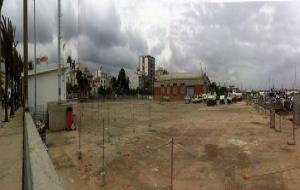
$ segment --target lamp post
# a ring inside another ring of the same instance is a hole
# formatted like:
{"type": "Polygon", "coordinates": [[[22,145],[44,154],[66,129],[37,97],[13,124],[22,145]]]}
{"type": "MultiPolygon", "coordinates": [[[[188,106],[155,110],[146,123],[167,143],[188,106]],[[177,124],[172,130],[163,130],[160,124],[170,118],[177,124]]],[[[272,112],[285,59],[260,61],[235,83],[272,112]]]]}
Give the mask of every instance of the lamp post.
{"type": "Polygon", "coordinates": [[[23,50],[24,56],[24,84],[24,97],[23,102],[24,114],[26,110],[27,112],[28,90],[28,2],[27,0],[23,0],[23,30],[24,46],[23,50]]]}
{"type": "Polygon", "coordinates": [[[34,116],[36,115],[37,103],[37,86],[36,71],[37,64],[36,49],[36,15],[35,0],[34,1],[34,91],[35,89],[34,94],[34,116]]]}
{"type": "MultiPolygon", "coordinates": [[[[0,39],[0,89],[2,88],[1,84],[2,76],[2,71],[1,67],[2,63],[1,44],[2,46],[1,41],[0,39]]],[[[0,102],[0,129],[2,126],[2,100],[3,96],[2,91],[1,89],[0,102]]],[[[2,18],[1,9],[2,11],[3,0],[0,0],[0,25],[1,27],[2,18]]]]}
{"type": "Polygon", "coordinates": [[[60,105],[61,101],[61,0],[58,0],[58,102],[60,105]]]}

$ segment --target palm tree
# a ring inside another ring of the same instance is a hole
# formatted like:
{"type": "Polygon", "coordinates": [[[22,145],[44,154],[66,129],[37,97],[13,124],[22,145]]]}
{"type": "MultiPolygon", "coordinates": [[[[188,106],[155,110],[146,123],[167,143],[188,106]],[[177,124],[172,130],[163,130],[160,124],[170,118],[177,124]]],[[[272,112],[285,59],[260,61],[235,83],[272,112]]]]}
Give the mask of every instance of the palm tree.
{"type": "Polygon", "coordinates": [[[15,66],[14,69],[15,70],[13,78],[14,78],[14,95],[14,106],[16,110],[19,106],[21,101],[20,102],[21,92],[21,75],[23,67],[23,62],[20,54],[16,51],[15,53],[16,59],[14,66],[15,66]]]}
{"type": "Polygon", "coordinates": [[[15,28],[12,24],[11,20],[8,18],[2,17],[3,22],[1,22],[1,43],[3,48],[1,48],[2,54],[4,58],[5,70],[5,87],[4,98],[5,112],[5,116],[4,121],[7,122],[8,120],[8,88],[10,76],[11,72],[10,71],[12,67],[13,61],[13,56],[14,46],[16,46],[16,44],[14,40],[15,38],[15,28]]]}
{"type": "Polygon", "coordinates": [[[2,10],[3,0],[0,0],[0,10],[2,10]]]}
{"type": "Polygon", "coordinates": [[[17,74],[16,71],[17,71],[19,66],[18,63],[18,53],[16,48],[18,44],[18,42],[14,42],[13,45],[13,49],[12,54],[13,58],[10,67],[10,74],[11,90],[11,94],[10,103],[11,107],[10,112],[10,116],[13,116],[14,114],[15,108],[16,110],[15,104],[16,94],[16,90],[15,88],[17,80],[16,75],[17,74]]]}

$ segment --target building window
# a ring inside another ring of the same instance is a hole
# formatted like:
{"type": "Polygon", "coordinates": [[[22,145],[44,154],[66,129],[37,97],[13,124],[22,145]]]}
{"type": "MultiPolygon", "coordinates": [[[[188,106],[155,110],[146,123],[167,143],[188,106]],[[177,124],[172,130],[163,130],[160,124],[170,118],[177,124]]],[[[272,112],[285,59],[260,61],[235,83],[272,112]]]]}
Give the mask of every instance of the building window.
{"type": "Polygon", "coordinates": [[[185,86],[183,85],[182,84],[180,88],[180,92],[183,96],[185,93],[185,86]]]}
{"type": "Polygon", "coordinates": [[[176,84],[174,87],[173,85],[173,89],[172,92],[173,90],[173,95],[177,95],[178,93],[178,88],[176,84]]]}
{"type": "Polygon", "coordinates": [[[163,83],[162,85],[161,83],[161,87],[164,87],[163,83]]]}
{"type": "Polygon", "coordinates": [[[170,95],[170,87],[168,85],[167,89],[167,93],[165,94],[170,95]]]}

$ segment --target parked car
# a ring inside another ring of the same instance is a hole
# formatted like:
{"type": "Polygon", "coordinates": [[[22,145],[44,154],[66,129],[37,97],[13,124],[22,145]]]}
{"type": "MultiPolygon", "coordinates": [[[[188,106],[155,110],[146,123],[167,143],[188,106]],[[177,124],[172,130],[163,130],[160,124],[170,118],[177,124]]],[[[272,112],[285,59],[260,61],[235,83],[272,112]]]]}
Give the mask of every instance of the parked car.
{"type": "Polygon", "coordinates": [[[225,95],[220,95],[219,100],[220,104],[225,104],[225,95]]]}
{"type": "Polygon", "coordinates": [[[201,95],[197,95],[193,98],[192,99],[192,103],[196,104],[197,103],[201,103],[202,101],[202,96],[201,95]]]}
{"type": "Polygon", "coordinates": [[[189,96],[185,96],[184,101],[185,99],[185,104],[190,104],[191,102],[191,97],[189,96]]]}
{"type": "Polygon", "coordinates": [[[216,99],[216,95],[214,94],[212,95],[208,95],[207,100],[207,106],[214,105],[216,105],[217,101],[216,99]]]}

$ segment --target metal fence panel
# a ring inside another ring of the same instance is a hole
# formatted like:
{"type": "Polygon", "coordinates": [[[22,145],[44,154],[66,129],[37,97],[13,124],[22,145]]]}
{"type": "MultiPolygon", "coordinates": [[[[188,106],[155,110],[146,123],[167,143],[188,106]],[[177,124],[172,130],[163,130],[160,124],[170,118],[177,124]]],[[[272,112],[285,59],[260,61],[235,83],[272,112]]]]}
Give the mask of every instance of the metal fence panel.
{"type": "Polygon", "coordinates": [[[300,96],[299,94],[294,96],[293,109],[293,120],[295,125],[298,126],[300,125],[300,96]]]}
{"type": "Polygon", "coordinates": [[[271,109],[270,110],[270,128],[275,128],[275,109],[273,108],[271,109]]]}
{"type": "Polygon", "coordinates": [[[42,120],[47,126],[48,124],[48,115],[47,106],[45,105],[37,105],[36,109],[33,107],[28,108],[30,109],[30,111],[31,115],[34,122],[35,123],[40,120],[42,120]]]}

